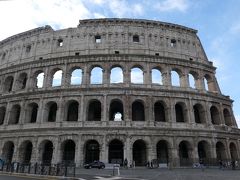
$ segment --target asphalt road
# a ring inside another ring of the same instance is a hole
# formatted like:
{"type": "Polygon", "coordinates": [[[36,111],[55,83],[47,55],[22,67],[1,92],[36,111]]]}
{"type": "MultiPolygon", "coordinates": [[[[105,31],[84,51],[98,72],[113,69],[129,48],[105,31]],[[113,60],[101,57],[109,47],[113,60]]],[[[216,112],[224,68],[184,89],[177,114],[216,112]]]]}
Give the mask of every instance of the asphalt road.
{"type": "Polygon", "coordinates": [[[39,177],[38,179],[38,177],[36,178],[29,177],[23,176],[7,175],[1,175],[0,173],[0,180],[42,180],[44,179],[39,177]]]}

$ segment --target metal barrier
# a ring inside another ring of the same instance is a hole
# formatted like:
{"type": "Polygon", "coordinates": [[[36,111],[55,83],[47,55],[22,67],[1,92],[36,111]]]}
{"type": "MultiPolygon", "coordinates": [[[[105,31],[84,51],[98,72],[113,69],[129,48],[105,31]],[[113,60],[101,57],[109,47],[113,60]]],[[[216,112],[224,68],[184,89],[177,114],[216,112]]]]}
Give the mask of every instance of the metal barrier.
{"type": "Polygon", "coordinates": [[[30,163],[22,163],[14,162],[12,163],[3,163],[0,168],[0,171],[9,172],[23,173],[32,174],[44,175],[55,176],[64,176],[75,177],[75,173],[76,165],[74,164],[48,164],[30,163]]]}

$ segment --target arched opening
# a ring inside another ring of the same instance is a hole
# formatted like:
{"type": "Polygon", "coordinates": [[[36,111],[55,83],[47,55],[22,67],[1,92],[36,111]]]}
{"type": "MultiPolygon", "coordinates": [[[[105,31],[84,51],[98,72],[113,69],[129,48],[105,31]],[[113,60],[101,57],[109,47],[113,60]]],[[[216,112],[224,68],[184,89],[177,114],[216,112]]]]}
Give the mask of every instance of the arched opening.
{"type": "Polygon", "coordinates": [[[110,105],[109,118],[109,120],[114,121],[120,121],[124,120],[123,111],[123,105],[121,101],[119,100],[113,100],[110,105]]]}
{"type": "Polygon", "coordinates": [[[230,113],[228,109],[225,108],[223,111],[225,123],[227,126],[232,126],[233,125],[232,122],[232,118],[230,113]]]}
{"type": "Polygon", "coordinates": [[[139,35],[133,35],[133,42],[137,43],[141,41],[140,40],[139,35]]]}
{"type": "Polygon", "coordinates": [[[155,103],[154,106],[154,113],[155,121],[164,122],[166,122],[165,113],[165,109],[164,105],[160,102],[159,101],[155,103]]]}
{"type": "Polygon", "coordinates": [[[41,71],[36,74],[36,78],[35,82],[36,88],[43,88],[44,76],[44,72],[41,71]]]}
{"type": "Polygon", "coordinates": [[[229,147],[230,151],[231,160],[238,160],[239,158],[238,159],[238,154],[236,146],[234,143],[230,143],[229,147]]]}
{"type": "Polygon", "coordinates": [[[18,78],[17,81],[16,85],[16,89],[19,90],[25,89],[27,81],[27,74],[25,73],[21,73],[18,78]]]}
{"type": "Polygon", "coordinates": [[[9,120],[9,124],[18,124],[19,122],[21,109],[20,105],[14,105],[11,110],[9,120]]]}
{"type": "Polygon", "coordinates": [[[61,150],[62,148],[62,162],[65,164],[72,164],[74,163],[75,155],[75,142],[72,140],[67,140],[63,142],[62,146],[61,150]]]}
{"type": "Polygon", "coordinates": [[[132,121],[145,121],[145,117],[144,104],[143,106],[142,102],[138,101],[134,101],[136,102],[133,102],[132,107],[132,121]]]}
{"type": "Polygon", "coordinates": [[[201,160],[206,163],[210,160],[210,145],[205,141],[200,141],[198,144],[198,154],[199,160],[201,160]]]}
{"type": "Polygon", "coordinates": [[[78,121],[78,115],[79,103],[77,101],[73,101],[71,102],[70,102],[68,106],[67,117],[67,121],[78,121]]]}
{"type": "Polygon", "coordinates": [[[91,162],[99,160],[100,151],[100,147],[98,142],[95,140],[90,140],[86,142],[85,147],[85,163],[91,163],[91,162]]]}
{"type": "Polygon", "coordinates": [[[20,162],[23,163],[30,163],[31,159],[33,146],[31,142],[29,141],[25,141],[21,144],[19,152],[20,154],[20,162]]]}
{"type": "Polygon", "coordinates": [[[82,82],[82,69],[78,68],[76,69],[74,69],[71,74],[71,85],[80,85],[82,82]]]}
{"type": "Polygon", "coordinates": [[[179,73],[175,70],[172,70],[174,71],[171,71],[171,80],[172,86],[175,86],[180,87],[180,77],[179,73]]]}
{"type": "Polygon", "coordinates": [[[204,89],[207,91],[209,91],[208,82],[206,78],[204,76],[203,81],[204,85],[204,89]]]}
{"type": "Polygon", "coordinates": [[[14,150],[14,145],[12,141],[9,141],[5,143],[3,147],[2,153],[2,157],[6,164],[7,163],[11,163],[12,161],[14,150]]]}
{"type": "Polygon", "coordinates": [[[141,69],[137,67],[133,68],[131,70],[131,83],[138,84],[143,84],[144,82],[144,75],[142,69],[141,69]]]}
{"type": "Polygon", "coordinates": [[[192,165],[192,161],[190,156],[191,154],[191,150],[189,142],[185,141],[182,141],[179,145],[179,154],[180,162],[180,166],[187,166],[192,165]]]}
{"type": "Polygon", "coordinates": [[[26,118],[26,122],[29,123],[35,123],[37,120],[38,108],[38,104],[34,103],[32,103],[27,106],[26,118]]]}
{"type": "Polygon", "coordinates": [[[108,153],[109,153],[108,155],[109,163],[119,164],[122,165],[123,163],[124,156],[123,151],[124,153],[123,149],[124,145],[123,144],[120,140],[114,139],[116,140],[112,140],[109,144],[109,149],[108,153]]]}
{"type": "Polygon", "coordinates": [[[62,70],[58,70],[53,74],[52,79],[52,87],[62,86],[61,85],[62,79],[62,75],[63,71],[62,70]]]}
{"type": "Polygon", "coordinates": [[[14,78],[11,76],[9,76],[5,79],[4,84],[4,89],[3,87],[4,92],[11,92],[12,91],[14,78]]]}
{"type": "Polygon", "coordinates": [[[189,79],[189,87],[195,89],[196,87],[195,78],[193,74],[189,73],[188,75],[189,79]]]}
{"type": "Polygon", "coordinates": [[[101,102],[97,100],[93,100],[91,101],[90,102],[88,108],[88,121],[101,121],[101,102]]]}
{"type": "Polygon", "coordinates": [[[212,76],[208,74],[207,73],[204,77],[204,82],[205,88],[207,91],[216,92],[217,91],[216,84],[214,76],[212,76]]]}
{"type": "Polygon", "coordinates": [[[1,126],[4,122],[5,117],[6,113],[6,107],[0,107],[0,124],[1,126]]]}
{"type": "Polygon", "coordinates": [[[183,103],[177,103],[175,106],[176,121],[177,122],[186,122],[186,117],[185,108],[183,103]]]}
{"type": "Polygon", "coordinates": [[[51,141],[47,140],[43,142],[42,143],[42,148],[41,146],[42,150],[42,163],[45,164],[51,164],[53,152],[53,143],[51,141]]]}
{"type": "Polygon", "coordinates": [[[168,149],[168,145],[167,141],[163,140],[160,140],[157,144],[157,155],[158,163],[167,163],[168,165],[169,159],[168,149]]]}
{"type": "Polygon", "coordinates": [[[160,85],[164,84],[162,82],[162,74],[160,70],[155,68],[153,69],[152,70],[152,83],[160,85]]]}
{"type": "Polygon", "coordinates": [[[216,145],[216,150],[217,160],[226,160],[227,158],[224,144],[221,142],[217,142],[216,145]]]}
{"type": "Polygon", "coordinates": [[[194,113],[195,123],[205,123],[205,112],[202,105],[200,104],[195,104],[193,107],[194,113]]]}
{"type": "Polygon", "coordinates": [[[143,166],[145,165],[147,161],[146,154],[147,153],[146,148],[146,143],[142,140],[138,140],[134,142],[133,147],[132,153],[133,161],[135,161],[135,165],[138,166],[143,166]]]}
{"type": "Polygon", "coordinates": [[[123,72],[122,68],[118,67],[115,67],[111,69],[110,79],[110,83],[123,83],[123,72]]]}
{"type": "Polygon", "coordinates": [[[211,119],[212,124],[216,125],[220,125],[221,124],[220,119],[220,115],[218,109],[214,106],[213,105],[210,109],[211,119]]]}
{"type": "Polygon", "coordinates": [[[93,84],[102,84],[103,80],[103,69],[100,67],[94,67],[91,72],[90,83],[93,84]]]}
{"type": "Polygon", "coordinates": [[[57,108],[57,104],[55,102],[51,102],[49,103],[48,104],[48,115],[47,122],[55,122],[56,120],[57,108]]]}

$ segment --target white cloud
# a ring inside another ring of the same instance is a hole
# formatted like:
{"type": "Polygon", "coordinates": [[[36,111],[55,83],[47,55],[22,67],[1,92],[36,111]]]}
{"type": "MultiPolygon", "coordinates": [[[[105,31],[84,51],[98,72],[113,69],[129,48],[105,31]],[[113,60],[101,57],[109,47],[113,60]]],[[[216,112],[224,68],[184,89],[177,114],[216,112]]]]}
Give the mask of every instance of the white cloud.
{"type": "Polygon", "coordinates": [[[163,0],[165,1],[158,2],[155,7],[160,11],[165,12],[177,10],[178,11],[184,12],[188,9],[189,5],[187,0],[163,0]]]}
{"type": "Polygon", "coordinates": [[[98,13],[95,13],[93,14],[94,18],[106,18],[106,16],[102,14],[98,13]]]}
{"type": "Polygon", "coordinates": [[[37,27],[46,25],[47,24],[51,25],[54,29],[63,28],[73,27],[77,27],[79,19],[89,18],[93,16],[89,11],[83,4],[80,0],[50,0],[52,1],[46,0],[19,0],[17,1],[0,1],[0,20],[1,24],[0,33],[0,40],[6,38],[15,34],[23,32],[37,27]]]}
{"type": "Polygon", "coordinates": [[[143,8],[141,4],[129,4],[127,1],[123,0],[109,0],[108,4],[111,11],[114,15],[118,17],[135,16],[142,15],[143,13],[143,8]]]}

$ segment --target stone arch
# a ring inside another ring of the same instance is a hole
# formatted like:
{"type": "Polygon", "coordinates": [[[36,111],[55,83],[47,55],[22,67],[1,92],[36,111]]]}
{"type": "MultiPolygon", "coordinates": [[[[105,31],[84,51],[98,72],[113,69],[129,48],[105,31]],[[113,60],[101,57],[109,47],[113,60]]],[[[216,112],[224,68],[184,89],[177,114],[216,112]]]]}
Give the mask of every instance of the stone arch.
{"type": "Polygon", "coordinates": [[[75,100],[72,100],[68,101],[66,105],[67,109],[66,114],[67,114],[66,121],[78,121],[78,115],[79,107],[79,103],[75,100]]]}
{"type": "Polygon", "coordinates": [[[123,75],[123,71],[121,66],[114,66],[111,68],[110,77],[110,83],[123,83],[124,76],[123,75]]]}
{"type": "Polygon", "coordinates": [[[182,86],[181,81],[182,74],[181,70],[177,68],[173,68],[171,71],[171,85],[173,86],[177,86],[178,87],[182,86]]]}
{"type": "Polygon", "coordinates": [[[190,142],[184,140],[180,142],[178,147],[178,151],[180,160],[180,166],[188,166],[192,165],[192,159],[191,155],[192,151],[192,147],[190,143],[190,142]]]}
{"type": "Polygon", "coordinates": [[[70,80],[70,84],[73,85],[81,85],[82,83],[82,78],[83,70],[79,67],[73,67],[70,72],[71,75],[70,80]]]}
{"type": "Polygon", "coordinates": [[[10,113],[9,121],[8,124],[18,124],[20,119],[21,107],[19,104],[16,104],[12,106],[10,113]]]}
{"type": "Polygon", "coordinates": [[[183,102],[177,102],[175,105],[175,112],[176,118],[176,122],[187,122],[187,111],[186,104],[183,102]]]}
{"type": "Polygon", "coordinates": [[[212,107],[211,105],[210,112],[211,116],[211,120],[212,124],[216,125],[220,125],[221,123],[220,119],[220,115],[219,111],[217,107],[213,105],[212,107]]]}
{"type": "Polygon", "coordinates": [[[46,118],[46,122],[56,122],[58,106],[56,102],[52,101],[51,101],[46,104],[46,111],[45,109],[46,113],[45,111],[46,118]]]}
{"type": "Polygon", "coordinates": [[[90,163],[92,162],[101,159],[99,158],[100,156],[100,146],[98,142],[98,141],[92,139],[87,141],[86,142],[84,146],[84,162],[86,163],[90,163]]]}
{"type": "Polygon", "coordinates": [[[114,121],[120,121],[124,120],[124,110],[122,101],[118,99],[115,99],[111,100],[109,112],[109,120],[114,121]]]}
{"type": "Polygon", "coordinates": [[[44,164],[51,164],[53,155],[53,151],[54,147],[52,141],[48,140],[44,140],[40,143],[39,147],[41,160],[40,161],[44,164]]]}
{"type": "Polygon", "coordinates": [[[232,117],[231,114],[227,108],[224,108],[223,112],[225,124],[228,126],[232,126],[233,125],[232,121],[232,117]]]}
{"type": "Polygon", "coordinates": [[[68,139],[64,141],[61,145],[62,163],[63,162],[65,164],[73,164],[75,161],[75,153],[76,145],[74,141],[70,139],[68,139]]]}
{"type": "Polygon", "coordinates": [[[157,101],[156,103],[155,101],[154,108],[154,115],[155,121],[164,122],[166,122],[166,105],[165,103],[161,101],[157,101]]]}
{"type": "Polygon", "coordinates": [[[22,142],[19,149],[19,161],[22,163],[30,163],[31,161],[33,146],[31,141],[27,140],[23,142],[22,142]]]}
{"type": "Polygon", "coordinates": [[[13,84],[14,80],[13,76],[8,76],[5,80],[3,86],[3,91],[6,92],[11,92],[13,89],[13,84]]]}
{"type": "Polygon", "coordinates": [[[169,155],[169,149],[170,151],[169,143],[165,140],[162,140],[158,141],[156,145],[156,149],[157,155],[158,163],[166,163],[168,164],[170,158],[169,155]]]}
{"type": "Polygon", "coordinates": [[[0,125],[3,125],[4,123],[5,118],[6,114],[6,108],[7,107],[3,106],[1,107],[0,108],[0,125]]]}
{"type": "Polygon", "coordinates": [[[227,154],[225,146],[222,142],[218,141],[216,144],[216,150],[217,160],[227,160],[227,154]]]}
{"type": "Polygon", "coordinates": [[[89,118],[86,120],[91,121],[101,121],[101,110],[102,112],[101,108],[102,110],[101,106],[101,102],[99,100],[95,99],[89,101],[87,114],[88,114],[87,118],[89,118]]]}
{"type": "Polygon", "coordinates": [[[144,82],[144,72],[142,67],[138,65],[134,66],[131,68],[130,76],[131,82],[131,83],[138,84],[143,84],[144,82]]]}
{"type": "Polygon", "coordinates": [[[210,160],[211,156],[211,148],[210,144],[206,141],[204,140],[202,140],[198,142],[198,148],[197,146],[198,150],[198,156],[199,160],[202,159],[200,160],[204,160],[202,161],[206,163],[210,160]]]}
{"type": "Polygon", "coordinates": [[[154,84],[163,85],[163,81],[162,72],[160,68],[158,67],[154,67],[154,69],[153,67],[151,71],[152,73],[151,72],[152,78],[152,83],[154,84]]]}
{"type": "Polygon", "coordinates": [[[34,75],[33,84],[33,88],[37,88],[38,89],[43,88],[44,78],[45,74],[44,71],[40,70],[39,70],[35,72],[34,75]]]}
{"type": "Polygon", "coordinates": [[[108,145],[109,150],[108,151],[108,162],[111,163],[118,164],[122,165],[123,164],[124,156],[124,145],[122,141],[118,139],[114,139],[110,141],[108,145]]]}
{"type": "Polygon", "coordinates": [[[132,104],[132,121],[145,121],[145,110],[144,103],[140,100],[135,100],[132,104]]]}
{"type": "Polygon", "coordinates": [[[54,68],[56,69],[52,70],[51,75],[51,86],[53,87],[57,87],[62,85],[62,83],[63,71],[59,68],[54,68]]]}
{"type": "Polygon", "coordinates": [[[5,141],[2,151],[2,157],[6,164],[7,163],[11,163],[12,161],[13,156],[14,152],[14,147],[15,149],[14,143],[11,141],[7,141],[6,143],[5,141]]]}
{"type": "Polygon", "coordinates": [[[26,84],[27,84],[28,77],[27,73],[24,72],[20,74],[17,79],[16,84],[16,90],[22,90],[26,88],[26,84]]]}
{"type": "Polygon", "coordinates": [[[231,142],[229,145],[229,149],[231,158],[231,160],[238,160],[239,159],[237,147],[235,143],[231,142]]]}
{"type": "Polygon", "coordinates": [[[203,107],[200,103],[198,103],[194,105],[193,108],[195,123],[199,123],[201,124],[206,123],[206,117],[205,119],[206,114],[205,116],[205,111],[203,107]]]}
{"type": "Polygon", "coordinates": [[[103,70],[101,66],[93,66],[92,70],[91,68],[90,79],[90,84],[102,84],[103,82],[103,70]]]}
{"type": "Polygon", "coordinates": [[[205,83],[204,81],[205,86],[205,90],[212,92],[216,92],[217,91],[216,87],[216,83],[215,82],[214,77],[208,74],[206,74],[204,75],[205,83]]]}
{"type": "Polygon", "coordinates": [[[26,115],[25,122],[28,123],[35,123],[37,121],[38,109],[39,108],[37,103],[33,102],[33,103],[28,104],[26,111],[26,115]]]}
{"type": "Polygon", "coordinates": [[[145,141],[141,139],[136,140],[133,144],[132,151],[133,162],[134,161],[136,166],[144,166],[146,164],[147,160],[147,146],[145,141]]]}

